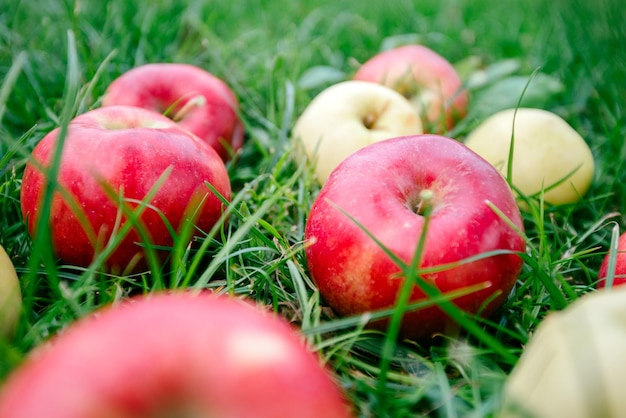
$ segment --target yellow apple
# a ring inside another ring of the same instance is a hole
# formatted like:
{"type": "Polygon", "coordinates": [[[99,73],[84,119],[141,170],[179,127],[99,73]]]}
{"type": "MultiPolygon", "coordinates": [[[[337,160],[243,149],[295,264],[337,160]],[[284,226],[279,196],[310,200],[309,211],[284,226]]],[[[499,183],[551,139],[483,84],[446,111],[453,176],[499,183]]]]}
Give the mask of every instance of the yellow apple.
{"type": "Polygon", "coordinates": [[[611,290],[605,289],[583,295],[564,310],[551,313],[541,322],[526,346],[520,359],[507,379],[503,389],[503,406],[498,418],[520,418],[524,417],[555,418],[621,417],[626,416],[626,398],[623,393],[626,382],[626,326],[626,287],[618,286],[611,290]]]}
{"type": "Polygon", "coordinates": [[[591,150],[581,135],[559,116],[550,111],[533,108],[518,108],[517,112],[513,109],[507,109],[494,114],[486,119],[467,136],[465,144],[499,169],[502,174],[507,175],[511,141],[512,136],[514,141],[511,175],[513,186],[526,196],[538,196],[544,191],[544,200],[548,203],[557,205],[576,202],[586,193],[592,182],[594,170],[594,160],[591,150]]]}
{"type": "Polygon", "coordinates": [[[389,138],[423,133],[421,119],[409,101],[393,89],[379,84],[363,81],[349,80],[331,86],[324,90],[311,101],[297,121],[294,127],[293,136],[297,143],[297,148],[313,162],[317,179],[322,185],[336,166],[350,154],[370,144],[389,138]]]}
{"type": "Polygon", "coordinates": [[[9,339],[14,335],[19,318],[22,304],[22,297],[19,283],[17,275],[11,260],[2,246],[0,246],[0,338],[9,339]]]}

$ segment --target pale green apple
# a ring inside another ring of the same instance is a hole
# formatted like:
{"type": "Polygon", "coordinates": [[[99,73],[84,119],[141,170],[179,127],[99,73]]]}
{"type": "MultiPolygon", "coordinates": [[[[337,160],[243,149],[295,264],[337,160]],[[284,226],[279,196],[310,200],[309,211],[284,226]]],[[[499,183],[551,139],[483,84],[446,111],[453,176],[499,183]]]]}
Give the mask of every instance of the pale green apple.
{"type": "Polygon", "coordinates": [[[323,184],[337,165],[352,153],[370,144],[389,138],[423,133],[422,121],[410,102],[399,93],[388,87],[372,82],[350,80],[332,85],[316,96],[306,108],[294,126],[293,136],[297,143],[297,148],[313,162],[317,179],[323,184]]]}
{"type": "Polygon", "coordinates": [[[9,339],[13,337],[18,323],[22,304],[22,298],[19,281],[15,269],[11,260],[2,246],[0,246],[0,338],[9,339]]]}
{"type": "Polygon", "coordinates": [[[594,171],[594,161],[592,153],[584,138],[563,119],[554,113],[546,110],[533,108],[506,109],[494,114],[485,120],[469,134],[464,143],[499,169],[502,174],[507,175],[511,141],[514,137],[511,176],[512,184],[522,193],[527,196],[539,196],[544,192],[544,200],[551,204],[563,204],[576,202],[587,192],[592,182],[594,171]]]}
{"type": "Polygon", "coordinates": [[[526,346],[520,359],[505,382],[503,393],[503,410],[497,416],[501,418],[520,418],[525,417],[548,418],[574,418],[621,417],[626,416],[626,398],[623,393],[626,382],[626,326],[626,287],[618,286],[609,291],[605,289],[583,295],[564,310],[551,313],[541,322],[526,346]]]}

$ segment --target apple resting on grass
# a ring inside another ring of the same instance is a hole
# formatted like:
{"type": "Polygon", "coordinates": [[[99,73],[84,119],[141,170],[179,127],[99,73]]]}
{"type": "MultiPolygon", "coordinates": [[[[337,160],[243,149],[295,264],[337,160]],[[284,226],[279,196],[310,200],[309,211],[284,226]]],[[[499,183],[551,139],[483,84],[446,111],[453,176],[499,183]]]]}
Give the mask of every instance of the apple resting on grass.
{"type": "MultiPolygon", "coordinates": [[[[613,278],[612,285],[614,286],[621,285],[626,283],[626,232],[621,234],[618,240],[616,251],[617,251],[615,265],[615,269],[613,273],[613,278]]],[[[598,288],[604,288],[607,284],[607,276],[609,272],[609,266],[611,257],[611,253],[607,253],[604,258],[599,269],[598,276],[599,277],[598,288]]]]}
{"type": "Polygon", "coordinates": [[[102,102],[102,106],[119,105],[127,105],[140,107],[166,114],[182,127],[190,131],[213,147],[225,162],[242,146],[244,138],[243,128],[238,115],[239,104],[236,97],[226,83],[212,74],[196,66],[176,63],[154,63],[140,66],[126,72],[112,82],[108,87],[102,102]]]}
{"type": "Polygon", "coordinates": [[[423,132],[421,121],[408,101],[398,93],[381,85],[359,81],[347,81],[330,86],[316,96],[306,108],[295,124],[293,132],[294,139],[299,142],[296,147],[313,162],[317,179],[323,184],[332,170],[347,156],[366,145],[396,136],[419,134],[423,132]]]}
{"type": "MultiPolygon", "coordinates": [[[[342,315],[351,315],[393,307],[397,299],[402,280],[398,276],[400,268],[362,228],[368,231],[406,264],[413,260],[425,223],[424,204],[432,209],[420,266],[424,268],[454,263],[488,252],[502,250],[506,252],[423,275],[424,279],[445,293],[483,284],[482,289],[453,300],[456,305],[467,312],[489,316],[502,304],[520,273],[522,260],[517,253],[525,250],[525,243],[519,233],[523,228],[520,212],[509,187],[501,175],[486,161],[457,141],[437,135],[419,135],[389,139],[363,148],[344,160],[333,172],[322,188],[312,207],[306,225],[306,258],[310,272],[323,297],[335,311],[342,315]],[[422,201],[420,196],[431,196],[429,201],[422,201]],[[490,205],[503,213],[501,217],[490,205]]],[[[400,335],[415,340],[425,340],[438,333],[446,333],[454,327],[452,320],[436,306],[406,313],[400,335]]],[[[417,286],[412,289],[411,302],[424,300],[424,293],[417,286]]]]}
{"type": "Polygon", "coordinates": [[[96,314],[78,321],[48,343],[35,349],[7,380],[0,392],[0,416],[15,418],[109,418],[204,417],[237,418],[350,418],[349,406],[338,386],[316,356],[308,350],[294,329],[282,319],[243,300],[206,293],[197,294],[183,291],[139,297],[101,310],[96,314]]]}
{"type": "Polygon", "coordinates": [[[505,383],[503,391],[503,408],[496,416],[500,418],[579,418],[626,417],[626,397],[623,390],[626,385],[626,326],[626,286],[619,286],[612,290],[602,289],[582,295],[565,309],[549,313],[541,322],[526,345],[520,358],[505,383]]]}
{"type": "Polygon", "coordinates": [[[414,105],[425,124],[426,132],[442,133],[452,128],[456,122],[466,115],[468,104],[468,95],[459,76],[451,63],[446,59],[431,49],[421,45],[405,45],[379,53],[364,63],[354,74],[353,79],[378,83],[385,85],[399,92],[414,105]]]}
{"type": "MultiPolygon", "coordinates": [[[[222,216],[224,204],[209,187],[207,183],[226,199],[231,198],[231,185],[225,165],[214,149],[164,116],[149,110],[126,106],[111,106],[93,110],[76,117],[68,124],[57,180],[62,189],[54,194],[51,207],[50,230],[54,253],[64,262],[79,266],[89,266],[95,256],[122,227],[129,217],[122,208],[141,210],[140,223],[134,222],[130,231],[106,261],[110,271],[115,273],[136,271],[146,267],[143,248],[147,246],[169,247],[173,244],[172,231],[180,234],[193,223],[199,231],[208,232],[222,216]]],[[[47,181],[39,166],[49,167],[59,140],[61,129],[57,128],[44,137],[33,150],[32,159],[25,168],[20,196],[22,212],[30,234],[35,237],[47,181]]],[[[199,233],[191,226],[191,233],[199,233]]]]}
{"type": "Polygon", "coordinates": [[[11,260],[2,246],[0,246],[0,340],[5,339],[11,339],[15,333],[19,319],[22,305],[22,298],[20,284],[15,269],[11,260]]]}
{"type": "Polygon", "coordinates": [[[535,196],[544,191],[544,200],[548,203],[556,205],[576,202],[587,192],[593,179],[594,169],[594,162],[592,153],[585,141],[569,124],[557,115],[549,111],[533,108],[518,108],[516,113],[514,108],[495,113],[484,121],[470,133],[464,142],[467,146],[482,156],[499,169],[502,174],[507,175],[511,141],[514,124],[512,183],[520,192],[529,197],[535,196]]]}

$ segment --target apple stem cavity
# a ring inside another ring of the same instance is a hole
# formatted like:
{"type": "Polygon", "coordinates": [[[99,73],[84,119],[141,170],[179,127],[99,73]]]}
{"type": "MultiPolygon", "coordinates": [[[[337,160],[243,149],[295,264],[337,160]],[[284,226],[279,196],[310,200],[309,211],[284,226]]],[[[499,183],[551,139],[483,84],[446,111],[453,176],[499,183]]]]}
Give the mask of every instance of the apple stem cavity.
{"type": "Polygon", "coordinates": [[[364,125],[367,129],[373,129],[376,127],[376,123],[385,112],[386,112],[390,105],[390,101],[386,101],[383,106],[379,109],[373,112],[369,113],[364,116],[362,121],[364,125]]]}
{"type": "Polygon", "coordinates": [[[409,199],[407,203],[411,211],[418,215],[427,216],[432,212],[434,196],[434,192],[429,189],[422,189],[417,196],[417,199],[409,199]]]}
{"type": "Polygon", "coordinates": [[[377,116],[370,113],[371,114],[367,114],[363,119],[363,123],[364,125],[367,129],[371,129],[373,128],[376,121],[377,116]]]}
{"type": "Polygon", "coordinates": [[[204,95],[197,95],[193,97],[182,106],[182,108],[175,113],[172,118],[173,121],[178,122],[185,118],[190,111],[195,108],[204,106],[206,103],[206,99],[204,95]]]}

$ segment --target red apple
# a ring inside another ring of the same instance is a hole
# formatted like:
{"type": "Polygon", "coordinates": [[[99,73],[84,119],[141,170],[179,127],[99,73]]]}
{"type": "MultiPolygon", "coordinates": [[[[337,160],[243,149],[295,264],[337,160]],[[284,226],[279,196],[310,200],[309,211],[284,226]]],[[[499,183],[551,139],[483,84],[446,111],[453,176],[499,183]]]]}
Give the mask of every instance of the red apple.
{"type": "Polygon", "coordinates": [[[425,130],[429,132],[442,133],[452,128],[458,120],[466,116],[468,103],[468,95],[459,76],[451,63],[446,59],[428,47],[421,45],[404,45],[377,54],[364,63],[354,74],[353,79],[381,83],[401,93],[414,104],[425,124],[425,130]]]}
{"type": "MultiPolygon", "coordinates": [[[[626,231],[619,236],[617,247],[616,261],[613,280],[612,284],[613,286],[625,284],[626,282],[626,231]]],[[[607,253],[604,257],[598,273],[599,281],[597,285],[598,288],[602,288],[606,287],[606,282],[611,254],[607,253]]]]}
{"type": "MultiPolygon", "coordinates": [[[[226,200],[231,198],[231,186],[225,165],[214,149],[164,116],[149,110],[126,106],[111,106],[93,110],[78,116],[69,123],[58,174],[56,181],[68,196],[56,191],[52,201],[50,223],[52,245],[56,255],[64,262],[79,266],[89,266],[98,251],[126,221],[126,217],[121,215],[119,199],[123,197],[125,205],[134,209],[141,202],[148,203],[140,217],[141,224],[148,233],[150,241],[144,243],[135,225],[108,259],[107,264],[112,272],[130,272],[145,268],[143,245],[166,247],[173,245],[172,230],[178,232],[185,225],[193,220],[198,230],[208,232],[218,221],[223,211],[223,203],[206,184],[210,183],[226,200]],[[156,188],[153,196],[149,196],[152,188],[156,188]],[[156,183],[164,178],[162,185],[156,183]]],[[[47,180],[38,165],[49,167],[62,130],[58,128],[49,133],[37,144],[32,153],[32,159],[25,168],[20,196],[22,212],[30,234],[35,237],[47,180]]]]}
{"type": "Polygon", "coordinates": [[[125,418],[172,417],[271,418],[346,418],[350,416],[348,404],[337,384],[315,355],[308,350],[294,329],[283,320],[242,300],[206,293],[197,294],[183,291],[138,297],[104,309],[75,323],[48,343],[35,349],[9,377],[0,392],[0,416],[15,418],[37,417],[56,418],[125,418]]]}
{"type": "Polygon", "coordinates": [[[239,104],[236,97],[227,84],[207,71],[193,65],[176,63],[156,63],[139,66],[126,72],[112,82],[108,87],[102,101],[102,106],[119,105],[127,105],[141,107],[163,113],[216,149],[224,161],[229,160],[233,153],[240,149],[243,143],[244,130],[238,115],[239,104]]]}
{"type": "MultiPolygon", "coordinates": [[[[356,222],[361,225],[404,262],[411,263],[426,221],[420,196],[431,195],[432,210],[420,267],[433,267],[456,262],[491,251],[506,250],[512,253],[493,255],[422,276],[444,294],[482,283],[486,288],[453,300],[456,305],[467,312],[489,316],[502,304],[520,273],[523,261],[517,253],[525,250],[525,242],[516,229],[523,230],[522,219],[513,194],[503,177],[485,160],[459,142],[439,135],[418,135],[390,139],[367,146],[349,156],[333,171],[313,204],[306,224],[305,237],[308,243],[305,254],[309,270],[323,297],[336,312],[342,315],[352,315],[395,306],[402,280],[398,279],[399,267],[356,222]],[[489,203],[497,207],[508,220],[497,214],[489,203]]],[[[453,326],[453,321],[436,306],[406,313],[401,331],[403,337],[418,340],[425,340],[437,333],[444,333],[453,326]]],[[[417,287],[413,287],[411,301],[423,300],[426,295],[417,287]]]]}

